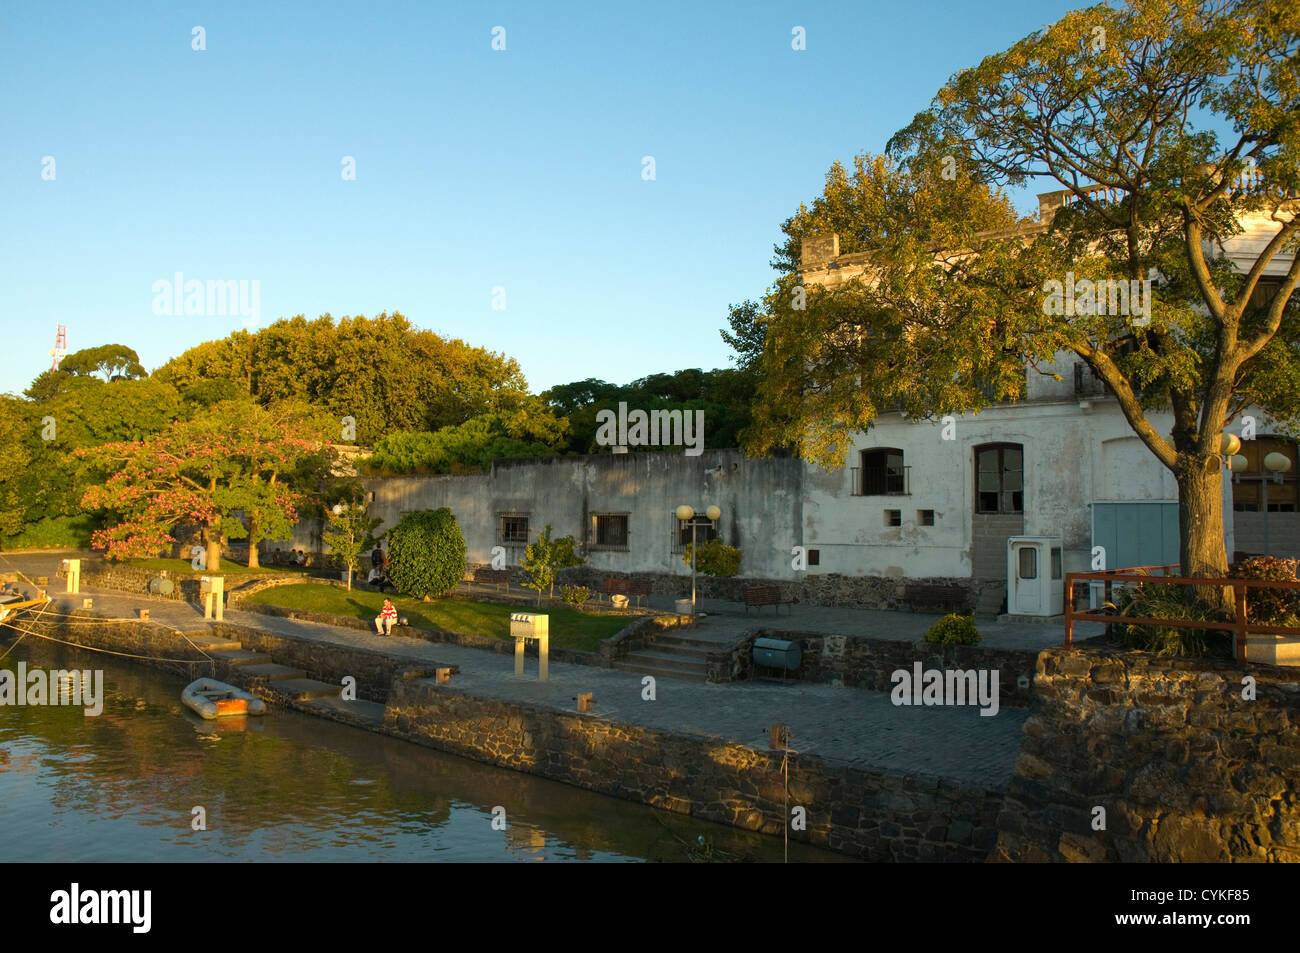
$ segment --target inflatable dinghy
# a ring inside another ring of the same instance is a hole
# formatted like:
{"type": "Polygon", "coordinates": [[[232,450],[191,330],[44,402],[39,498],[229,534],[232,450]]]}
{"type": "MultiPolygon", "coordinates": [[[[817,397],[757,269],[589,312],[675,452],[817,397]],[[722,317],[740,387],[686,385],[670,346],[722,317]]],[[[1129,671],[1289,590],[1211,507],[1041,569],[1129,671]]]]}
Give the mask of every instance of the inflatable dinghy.
{"type": "Polygon", "coordinates": [[[186,687],[182,693],[182,702],[206,720],[226,716],[249,715],[262,715],[267,711],[265,702],[240,688],[209,678],[200,678],[186,687]]]}

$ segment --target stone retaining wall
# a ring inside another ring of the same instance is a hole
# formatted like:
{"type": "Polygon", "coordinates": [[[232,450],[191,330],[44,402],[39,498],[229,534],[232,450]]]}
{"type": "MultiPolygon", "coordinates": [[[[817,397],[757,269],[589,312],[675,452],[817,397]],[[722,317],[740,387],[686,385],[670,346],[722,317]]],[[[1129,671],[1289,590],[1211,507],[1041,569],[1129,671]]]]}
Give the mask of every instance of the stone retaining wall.
{"type": "MultiPolygon", "coordinates": [[[[1005,589],[1006,581],[951,577],[935,577],[908,579],[876,576],[849,576],[832,573],[807,573],[798,581],[744,577],[727,578],[697,575],[698,597],[743,602],[743,589],[758,586],[774,586],[779,589],[782,601],[807,605],[886,610],[905,610],[909,607],[903,595],[906,585],[956,586],[967,593],[966,612],[972,611],[982,591],[987,588],[1005,589]]],[[[653,594],[678,598],[690,597],[690,580],[688,571],[682,575],[658,573],[618,573],[585,566],[558,571],[556,584],[583,585],[592,589],[593,595],[603,592],[604,580],[609,577],[632,578],[649,582],[653,594]]]]}
{"type": "MultiPolygon", "coordinates": [[[[385,724],[400,737],[464,757],[522,771],[673,812],[780,836],[788,818],[780,752],[758,750],[722,740],[651,730],[598,717],[476,697],[448,685],[438,686],[422,680],[396,682],[388,704],[385,724]]],[[[791,830],[789,838],[875,861],[982,861],[996,839],[994,825],[1002,794],[956,783],[861,770],[808,755],[794,755],[789,764],[789,807],[804,807],[807,830],[791,830]]]]}
{"type": "MultiPolygon", "coordinates": [[[[150,593],[147,586],[151,580],[164,576],[164,571],[135,566],[104,562],[83,566],[80,581],[82,587],[122,592],[178,601],[202,602],[203,596],[200,590],[201,573],[165,571],[165,577],[174,583],[173,592],[167,595],[150,593]]],[[[250,573],[224,577],[228,600],[233,587],[239,587],[246,595],[249,584],[261,584],[261,588],[287,582],[302,582],[307,577],[295,574],[286,579],[283,573],[265,574],[250,573]]],[[[57,574],[62,579],[67,574],[61,571],[57,574]]]]}
{"type": "Polygon", "coordinates": [[[1039,656],[1035,689],[1038,702],[1028,721],[1014,776],[998,824],[1000,834],[994,859],[1008,861],[1300,861],[1300,671],[1280,667],[1171,659],[1104,648],[1076,647],[1047,649],[1039,656]],[[1254,701],[1242,697],[1246,676],[1254,680],[1254,701]],[[1094,829],[1099,808],[1104,809],[1105,830],[1094,829]]]}
{"type": "MultiPolygon", "coordinates": [[[[915,661],[921,661],[924,668],[998,670],[1000,705],[1024,708],[1030,703],[1038,651],[1010,650],[979,646],[949,645],[787,631],[774,627],[757,631],[753,636],[799,642],[801,649],[801,665],[785,676],[797,680],[819,682],[840,682],[848,687],[888,692],[893,688],[892,673],[900,668],[912,672],[915,661]]],[[[780,677],[778,672],[763,670],[761,674],[780,677]]],[[[745,642],[748,651],[752,651],[752,638],[745,642]]]]}

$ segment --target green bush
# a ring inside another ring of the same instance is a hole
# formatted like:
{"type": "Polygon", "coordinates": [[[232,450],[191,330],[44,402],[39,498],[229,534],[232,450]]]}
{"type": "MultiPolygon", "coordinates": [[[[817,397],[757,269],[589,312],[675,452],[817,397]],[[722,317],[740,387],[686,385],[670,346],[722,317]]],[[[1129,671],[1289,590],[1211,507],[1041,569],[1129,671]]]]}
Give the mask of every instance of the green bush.
{"type": "Polygon", "coordinates": [[[589,588],[581,586],[564,585],[561,589],[561,599],[565,602],[580,608],[591,598],[591,592],[589,588]]]}
{"type": "MultiPolygon", "coordinates": [[[[1300,614],[1300,589],[1252,588],[1247,588],[1247,618],[1251,623],[1283,625],[1300,614]]],[[[1300,560],[1263,556],[1243,560],[1229,567],[1229,577],[1261,580],[1296,582],[1300,560]]]]}
{"type": "MultiPolygon", "coordinates": [[[[1197,621],[1231,621],[1230,613],[1208,606],[1194,598],[1194,588],[1180,584],[1143,583],[1123,587],[1116,593],[1114,606],[1120,618],[1125,617],[1197,621]]],[[[1162,627],[1148,624],[1130,624],[1119,622],[1117,626],[1121,640],[1127,647],[1160,655],[1190,658],[1233,658],[1233,636],[1231,632],[1207,629],[1162,627]]]]}
{"type": "Polygon", "coordinates": [[[2,550],[57,548],[88,548],[96,523],[92,516],[84,514],[46,517],[24,526],[20,533],[6,537],[0,545],[2,550]]]}
{"type": "MultiPolygon", "coordinates": [[[[698,572],[713,576],[728,577],[735,576],[739,571],[742,555],[739,549],[727,545],[715,539],[699,545],[696,560],[696,568],[698,572]]],[[[692,564],[692,547],[689,543],[686,547],[683,560],[688,567],[692,564]]]]}
{"type": "Polygon", "coordinates": [[[387,575],[401,593],[417,597],[428,594],[441,595],[452,590],[466,573],[466,543],[451,511],[445,508],[408,513],[388,534],[390,560],[387,575]]]}
{"type": "Polygon", "coordinates": [[[924,642],[948,645],[956,644],[963,645],[975,645],[980,643],[982,637],[975,626],[973,614],[969,616],[954,613],[942,617],[928,630],[924,637],[924,642]]]}

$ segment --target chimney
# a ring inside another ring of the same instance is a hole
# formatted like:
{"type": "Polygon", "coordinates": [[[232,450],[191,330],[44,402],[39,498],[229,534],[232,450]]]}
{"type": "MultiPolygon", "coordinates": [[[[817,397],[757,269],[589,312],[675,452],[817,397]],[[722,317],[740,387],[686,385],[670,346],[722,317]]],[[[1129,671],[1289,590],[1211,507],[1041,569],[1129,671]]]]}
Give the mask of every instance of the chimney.
{"type": "Polygon", "coordinates": [[[801,246],[801,268],[817,268],[825,265],[839,256],[839,238],[837,233],[814,236],[804,239],[801,246]]]}

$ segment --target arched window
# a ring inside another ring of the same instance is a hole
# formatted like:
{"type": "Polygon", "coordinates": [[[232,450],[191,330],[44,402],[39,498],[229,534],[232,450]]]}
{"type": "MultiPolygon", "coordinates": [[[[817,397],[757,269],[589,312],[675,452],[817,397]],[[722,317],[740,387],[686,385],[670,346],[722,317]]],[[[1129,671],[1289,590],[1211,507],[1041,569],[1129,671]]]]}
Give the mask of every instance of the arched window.
{"type": "Polygon", "coordinates": [[[904,455],[902,449],[890,448],[874,448],[860,452],[860,466],[856,483],[856,495],[870,496],[877,495],[905,495],[909,494],[908,468],[904,466],[904,455]]]}
{"type": "Polygon", "coordinates": [[[1001,443],[975,446],[975,505],[977,513],[1023,513],[1023,448],[1021,444],[1001,443]]]}

